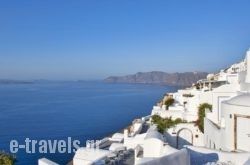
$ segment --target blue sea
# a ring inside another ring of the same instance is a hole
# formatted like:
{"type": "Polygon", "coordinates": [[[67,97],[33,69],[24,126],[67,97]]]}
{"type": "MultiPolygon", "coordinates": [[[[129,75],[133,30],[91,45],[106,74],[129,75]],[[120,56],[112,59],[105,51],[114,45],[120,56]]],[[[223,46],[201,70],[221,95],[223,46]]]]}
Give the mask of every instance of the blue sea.
{"type": "MultiPolygon", "coordinates": [[[[74,140],[81,140],[81,145],[85,145],[86,140],[97,140],[109,135],[131,124],[132,120],[150,114],[153,106],[167,92],[172,92],[176,91],[178,87],[173,87],[157,85],[129,84],[109,84],[96,81],[94,82],[37,82],[30,84],[0,84],[0,149],[10,151],[10,140],[17,140],[18,144],[25,144],[25,139],[28,138],[31,140],[67,140],[69,136],[74,140]]],[[[73,157],[74,153],[38,153],[39,146],[36,146],[35,153],[26,153],[25,149],[19,149],[16,155],[18,161],[15,165],[36,165],[39,158],[46,157],[62,165],[68,163],[73,157]]]]}

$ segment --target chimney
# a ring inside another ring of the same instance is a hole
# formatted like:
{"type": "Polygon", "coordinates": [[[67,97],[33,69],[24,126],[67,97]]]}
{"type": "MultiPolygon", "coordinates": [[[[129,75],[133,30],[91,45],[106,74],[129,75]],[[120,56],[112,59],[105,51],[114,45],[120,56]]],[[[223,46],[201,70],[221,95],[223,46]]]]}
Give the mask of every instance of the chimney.
{"type": "Polygon", "coordinates": [[[250,47],[246,54],[246,59],[247,69],[246,74],[246,78],[245,82],[248,83],[250,83],[250,47]]]}
{"type": "Polygon", "coordinates": [[[124,140],[128,138],[128,129],[124,129],[124,140]]]}

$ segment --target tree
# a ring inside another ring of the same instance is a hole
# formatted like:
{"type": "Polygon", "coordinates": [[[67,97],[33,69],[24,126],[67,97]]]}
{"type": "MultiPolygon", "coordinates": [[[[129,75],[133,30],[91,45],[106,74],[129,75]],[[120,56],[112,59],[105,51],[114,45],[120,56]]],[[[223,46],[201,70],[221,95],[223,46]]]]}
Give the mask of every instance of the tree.
{"type": "Polygon", "coordinates": [[[204,133],[204,124],[205,110],[208,109],[211,111],[212,109],[212,105],[211,105],[207,103],[202,103],[204,104],[200,104],[198,108],[198,118],[196,122],[196,124],[201,132],[204,133]]]}
{"type": "Polygon", "coordinates": [[[0,164],[3,165],[14,165],[14,164],[16,161],[16,157],[15,156],[8,153],[4,151],[0,151],[0,164]]]}
{"type": "Polygon", "coordinates": [[[163,134],[166,129],[171,127],[182,122],[183,121],[179,118],[175,119],[177,120],[172,120],[171,116],[170,118],[163,118],[158,115],[153,115],[152,117],[152,121],[155,125],[156,124],[158,131],[163,134]]]}
{"type": "Polygon", "coordinates": [[[174,102],[174,99],[172,97],[168,97],[165,101],[164,104],[166,105],[166,109],[168,109],[170,105],[171,106],[174,102]]]}

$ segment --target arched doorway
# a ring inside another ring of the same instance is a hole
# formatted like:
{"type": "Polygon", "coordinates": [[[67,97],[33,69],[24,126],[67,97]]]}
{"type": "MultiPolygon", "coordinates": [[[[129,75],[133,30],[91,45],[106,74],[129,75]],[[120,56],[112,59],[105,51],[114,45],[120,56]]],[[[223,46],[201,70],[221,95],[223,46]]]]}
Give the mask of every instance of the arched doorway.
{"type": "Polygon", "coordinates": [[[183,128],[179,130],[178,130],[177,134],[177,138],[176,147],[178,149],[183,148],[184,145],[192,145],[193,143],[193,134],[191,130],[187,128],[183,128]]]}

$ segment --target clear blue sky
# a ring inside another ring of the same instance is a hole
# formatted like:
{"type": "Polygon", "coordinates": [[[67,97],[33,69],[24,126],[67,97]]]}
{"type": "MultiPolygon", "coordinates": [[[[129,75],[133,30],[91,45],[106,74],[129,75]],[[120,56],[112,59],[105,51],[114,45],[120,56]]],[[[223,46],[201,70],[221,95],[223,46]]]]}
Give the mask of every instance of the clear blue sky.
{"type": "Polygon", "coordinates": [[[0,0],[0,78],[19,79],[100,79],[110,75],[123,75],[130,74],[140,71],[161,71],[170,72],[203,71],[213,72],[243,59],[245,52],[250,46],[250,25],[249,0],[129,0],[36,0],[0,0]]]}

